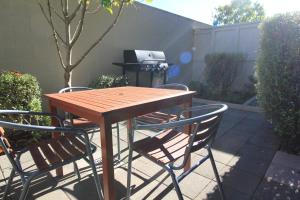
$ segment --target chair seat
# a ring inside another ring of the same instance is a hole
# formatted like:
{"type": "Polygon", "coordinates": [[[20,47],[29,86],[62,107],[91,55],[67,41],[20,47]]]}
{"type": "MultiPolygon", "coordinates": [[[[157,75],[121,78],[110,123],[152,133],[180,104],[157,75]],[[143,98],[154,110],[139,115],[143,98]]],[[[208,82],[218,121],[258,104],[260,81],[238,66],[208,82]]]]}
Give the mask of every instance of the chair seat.
{"type": "Polygon", "coordinates": [[[172,130],[167,130],[154,137],[148,137],[144,139],[138,141],[133,144],[133,149],[151,160],[159,164],[164,165],[175,161],[181,157],[185,154],[186,147],[188,144],[189,139],[189,135],[185,134],[185,133],[174,130],[170,129],[172,130]]]}
{"type": "Polygon", "coordinates": [[[165,123],[169,121],[176,120],[177,118],[177,116],[173,114],[169,114],[160,112],[153,112],[148,114],[147,114],[137,117],[137,119],[136,120],[141,122],[144,123],[150,123],[154,124],[165,123]]]}
{"type": "MultiPolygon", "coordinates": [[[[75,118],[74,117],[72,126],[77,127],[93,127],[97,126],[97,125],[85,118],[75,118]]],[[[71,124],[69,119],[67,120],[66,121],[66,122],[71,124]]]]}
{"type": "MultiPolygon", "coordinates": [[[[29,145],[28,149],[38,169],[42,171],[46,170],[50,168],[54,165],[58,165],[64,163],[68,163],[86,156],[86,148],[84,142],[79,138],[73,135],[65,135],[67,136],[62,136],[58,138],[54,139],[45,140],[35,144],[29,145]]],[[[93,146],[92,151],[95,151],[95,148],[93,146]]]]}

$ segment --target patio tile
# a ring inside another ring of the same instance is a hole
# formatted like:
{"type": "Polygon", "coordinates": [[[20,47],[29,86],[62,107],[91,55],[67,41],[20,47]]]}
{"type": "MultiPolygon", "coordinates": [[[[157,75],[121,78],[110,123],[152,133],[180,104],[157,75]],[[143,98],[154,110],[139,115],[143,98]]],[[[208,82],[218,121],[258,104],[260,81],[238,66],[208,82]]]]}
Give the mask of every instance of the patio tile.
{"type": "Polygon", "coordinates": [[[9,168],[11,167],[11,165],[9,161],[5,155],[1,156],[0,157],[0,165],[2,169],[9,168]]]}
{"type": "Polygon", "coordinates": [[[64,191],[60,189],[58,189],[44,194],[43,195],[38,197],[34,196],[33,197],[32,199],[41,200],[57,199],[64,200],[68,200],[70,199],[64,191]]]}
{"type": "Polygon", "coordinates": [[[250,139],[248,142],[250,144],[256,145],[257,146],[269,148],[275,150],[279,149],[280,143],[279,137],[274,134],[268,134],[264,133],[266,134],[258,134],[251,138],[250,139]]]}
{"type": "Polygon", "coordinates": [[[263,160],[269,162],[271,161],[276,151],[268,148],[261,147],[254,145],[249,144],[245,144],[241,149],[238,154],[238,156],[243,157],[243,156],[248,157],[250,158],[248,159],[252,159],[263,160]]]}
{"type": "MultiPolygon", "coordinates": [[[[172,180],[171,179],[166,172],[162,171],[162,168],[156,165],[150,161],[142,160],[145,158],[143,158],[133,162],[133,167],[140,175],[143,174],[150,180],[154,180],[155,179],[160,182],[160,183],[166,187],[171,185],[172,184],[172,180]]],[[[211,180],[207,178],[199,175],[200,174],[194,173],[192,172],[180,182],[180,186],[183,194],[190,198],[195,198],[209,182],[211,180]],[[197,187],[195,187],[195,183],[197,183],[197,187]]],[[[179,175],[180,171],[177,171],[176,175],[179,175]]]]}
{"type": "Polygon", "coordinates": [[[244,133],[247,134],[254,135],[260,132],[260,128],[264,122],[258,121],[259,120],[248,119],[244,119],[235,126],[234,125],[233,130],[239,131],[244,133]]]}
{"type": "Polygon", "coordinates": [[[236,169],[233,167],[226,166],[221,170],[220,175],[222,182],[225,186],[228,186],[237,190],[242,193],[249,195],[253,194],[256,188],[262,179],[262,178],[246,172],[246,171],[236,169]]]}
{"type": "Polygon", "coordinates": [[[243,156],[244,157],[235,156],[229,163],[228,165],[233,167],[237,170],[242,170],[257,176],[262,177],[263,177],[270,163],[270,162],[260,159],[252,159],[251,157],[243,156]]]}
{"type": "Polygon", "coordinates": [[[263,122],[261,121],[266,121],[266,120],[265,116],[263,112],[247,112],[246,117],[244,118],[248,119],[260,121],[263,122]]]}
{"type": "Polygon", "coordinates": [[[240,134],[236,134],[233,132],[229,132],[231,133],[227,133],[221,137],[216,139],[216,140],[213,144],[213,149],[217,149],[217,150],[221,151],[235,155],[241,148],[246,142],[248,140],[249,136],[247,136],[240,134]]]}
{"type": "MultiPolygon", "coordinates": [[[[209,179],[214,179],[215,177],[210,160],[208,159],[197,168],[196,168],[194,172],[200,175],[209,179]]],[[[197,155],[196,154],[192,154],[192,163],[196,162],[194,161],[198,161],[203,158],[205,157],[197,155]]],[[[218,171],[221,171],[226,165],[223,164],[218,162],[215,162],[218,171]]]]}
{"type": "Polygon", "coordinates": [[[300,198],[300,193],[299,189],[291,187],[288,186],[288,185],[277,183],[279,182],[273,181],[267,181],[265,178],[264,180],[260,185],[256,192],[253,198],[255,200],[263,200],[267,199],[278,200],[299,200],[300,198]]]}
{"type": "MultiPolygon", "coordinates": [[[[221,198],[217,184],[215,181],[211,181],[207,186],[195,199],[196,200],[217,200],[221,199],[221,198]]],[[[224,194],[226,199],[231,200],[251,200],[250,195],[248,195],[232,188],[227,186],[224,186],[223,184],[224,194]]]]}
{"type": "Polygon", "coordinates": [[[210,181],[210,179],[204,177],[199,175],[196,173],[191,173],[180,182],[180,186],[182,193],[189,197],[193,199],[207,186],[210,181]]]}
{"type": "MultiPolygon", "coordinates": [[[[225,164],[225,165],[229,163],[230,161],[234,156],[234,154],[230,153],[227,152],[222,150],[216,149],[215,150],[213,146],[212,151],[212,153],[215,161],[216,161],[220,163],[225,164]]],[[[195,153],[201,156],[205,156],[207,155],[207,151],[206,149],[202,149],[196,152],[195,153]]]]}

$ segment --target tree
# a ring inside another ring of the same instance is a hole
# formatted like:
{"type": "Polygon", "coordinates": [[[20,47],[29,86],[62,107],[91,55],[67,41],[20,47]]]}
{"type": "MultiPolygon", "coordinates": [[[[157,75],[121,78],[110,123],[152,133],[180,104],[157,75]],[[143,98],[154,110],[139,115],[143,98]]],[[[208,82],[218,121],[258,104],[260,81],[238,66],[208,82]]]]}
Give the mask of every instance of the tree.
{"type": "Polygon", "coordinates": [[[250,1],[252,0],[232,0],[232,1],[229,5],[219,6],[219,7],[215,9],[215,13],[213,17],[214,18],[213,23],[216,26],[220,25],[231,24],[247,22],[255,22],[263,20],[265,17],[265,13],[264,9],[262,5],[256,2],[254,3],[250,1]]]}
{"type": "Polygon", "coordinates": [[[96,46],[100,44],[113,28],[116,25],[121,14],[124,6],[130,4],[134,2],[134,0],[58,0],[36,0],[43,14],[51,28],[53,37],[55,42],[56,49],[59,57],[61,67],[64,69],[64,81],[65,87],[71,86],[72,78],[72,72],[86,57],[96,46]],[[84,27],[86,14],[96,13],[102,10],[106,10],[108,12],[113,15],[113,7],[117,8],[117,12],[113,21],[102,34],[100,34],[96,40],[87,48],[77,60],[73,60],[72,54],[75,45],[80,37],[84,27]],[[58,28],[61,27],[61,23],[63,26],[62,30],[58,28]]]}

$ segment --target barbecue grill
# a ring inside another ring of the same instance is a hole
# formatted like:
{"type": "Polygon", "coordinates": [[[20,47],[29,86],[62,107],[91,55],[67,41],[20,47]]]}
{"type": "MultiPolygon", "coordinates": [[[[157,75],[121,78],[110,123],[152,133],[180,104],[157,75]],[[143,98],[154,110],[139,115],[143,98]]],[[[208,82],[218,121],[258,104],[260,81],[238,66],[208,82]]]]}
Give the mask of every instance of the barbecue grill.
{"type": "Polygon", "coordinates": [[[139,86],[139,76],[141,71],[150,73],[150,83],[152,87],[153,77],[154,73],[158,73],[163,72],[163,79],[164,85],[166,82],[166,75],[168,68],[171,64],[166,62],[166,58],[164,52],[162,51],[137,50],[136,50],[124,50],[124,63],[113,63],[114,65],[119,66],[123,68],[122,72],[123,76],[126,75],[126,71],[132,71],[136,73],[136,86],[139,86]]]}

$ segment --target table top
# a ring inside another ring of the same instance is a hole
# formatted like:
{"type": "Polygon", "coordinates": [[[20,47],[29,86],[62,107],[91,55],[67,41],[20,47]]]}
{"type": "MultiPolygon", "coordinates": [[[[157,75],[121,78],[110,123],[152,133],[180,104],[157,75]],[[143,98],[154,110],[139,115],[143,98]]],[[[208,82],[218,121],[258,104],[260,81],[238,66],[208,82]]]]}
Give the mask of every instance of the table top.
{"type": "Polygon", "coordinates": [[[84,117],[88,117],[90,121],[98,122],[100,118],[104,116],[114,122],[120,121],[151,112],[183,103],[187,101],[187,98],[191,98],[195,93],[194,91],[185,91],[169,89],[148,88],[127,86],[128,87],[122,87],[101,89],[78,91],[76,92],[48,94],[44,95],[49,99],[51,105],[60,108],[65,111],[84,117]]]}

